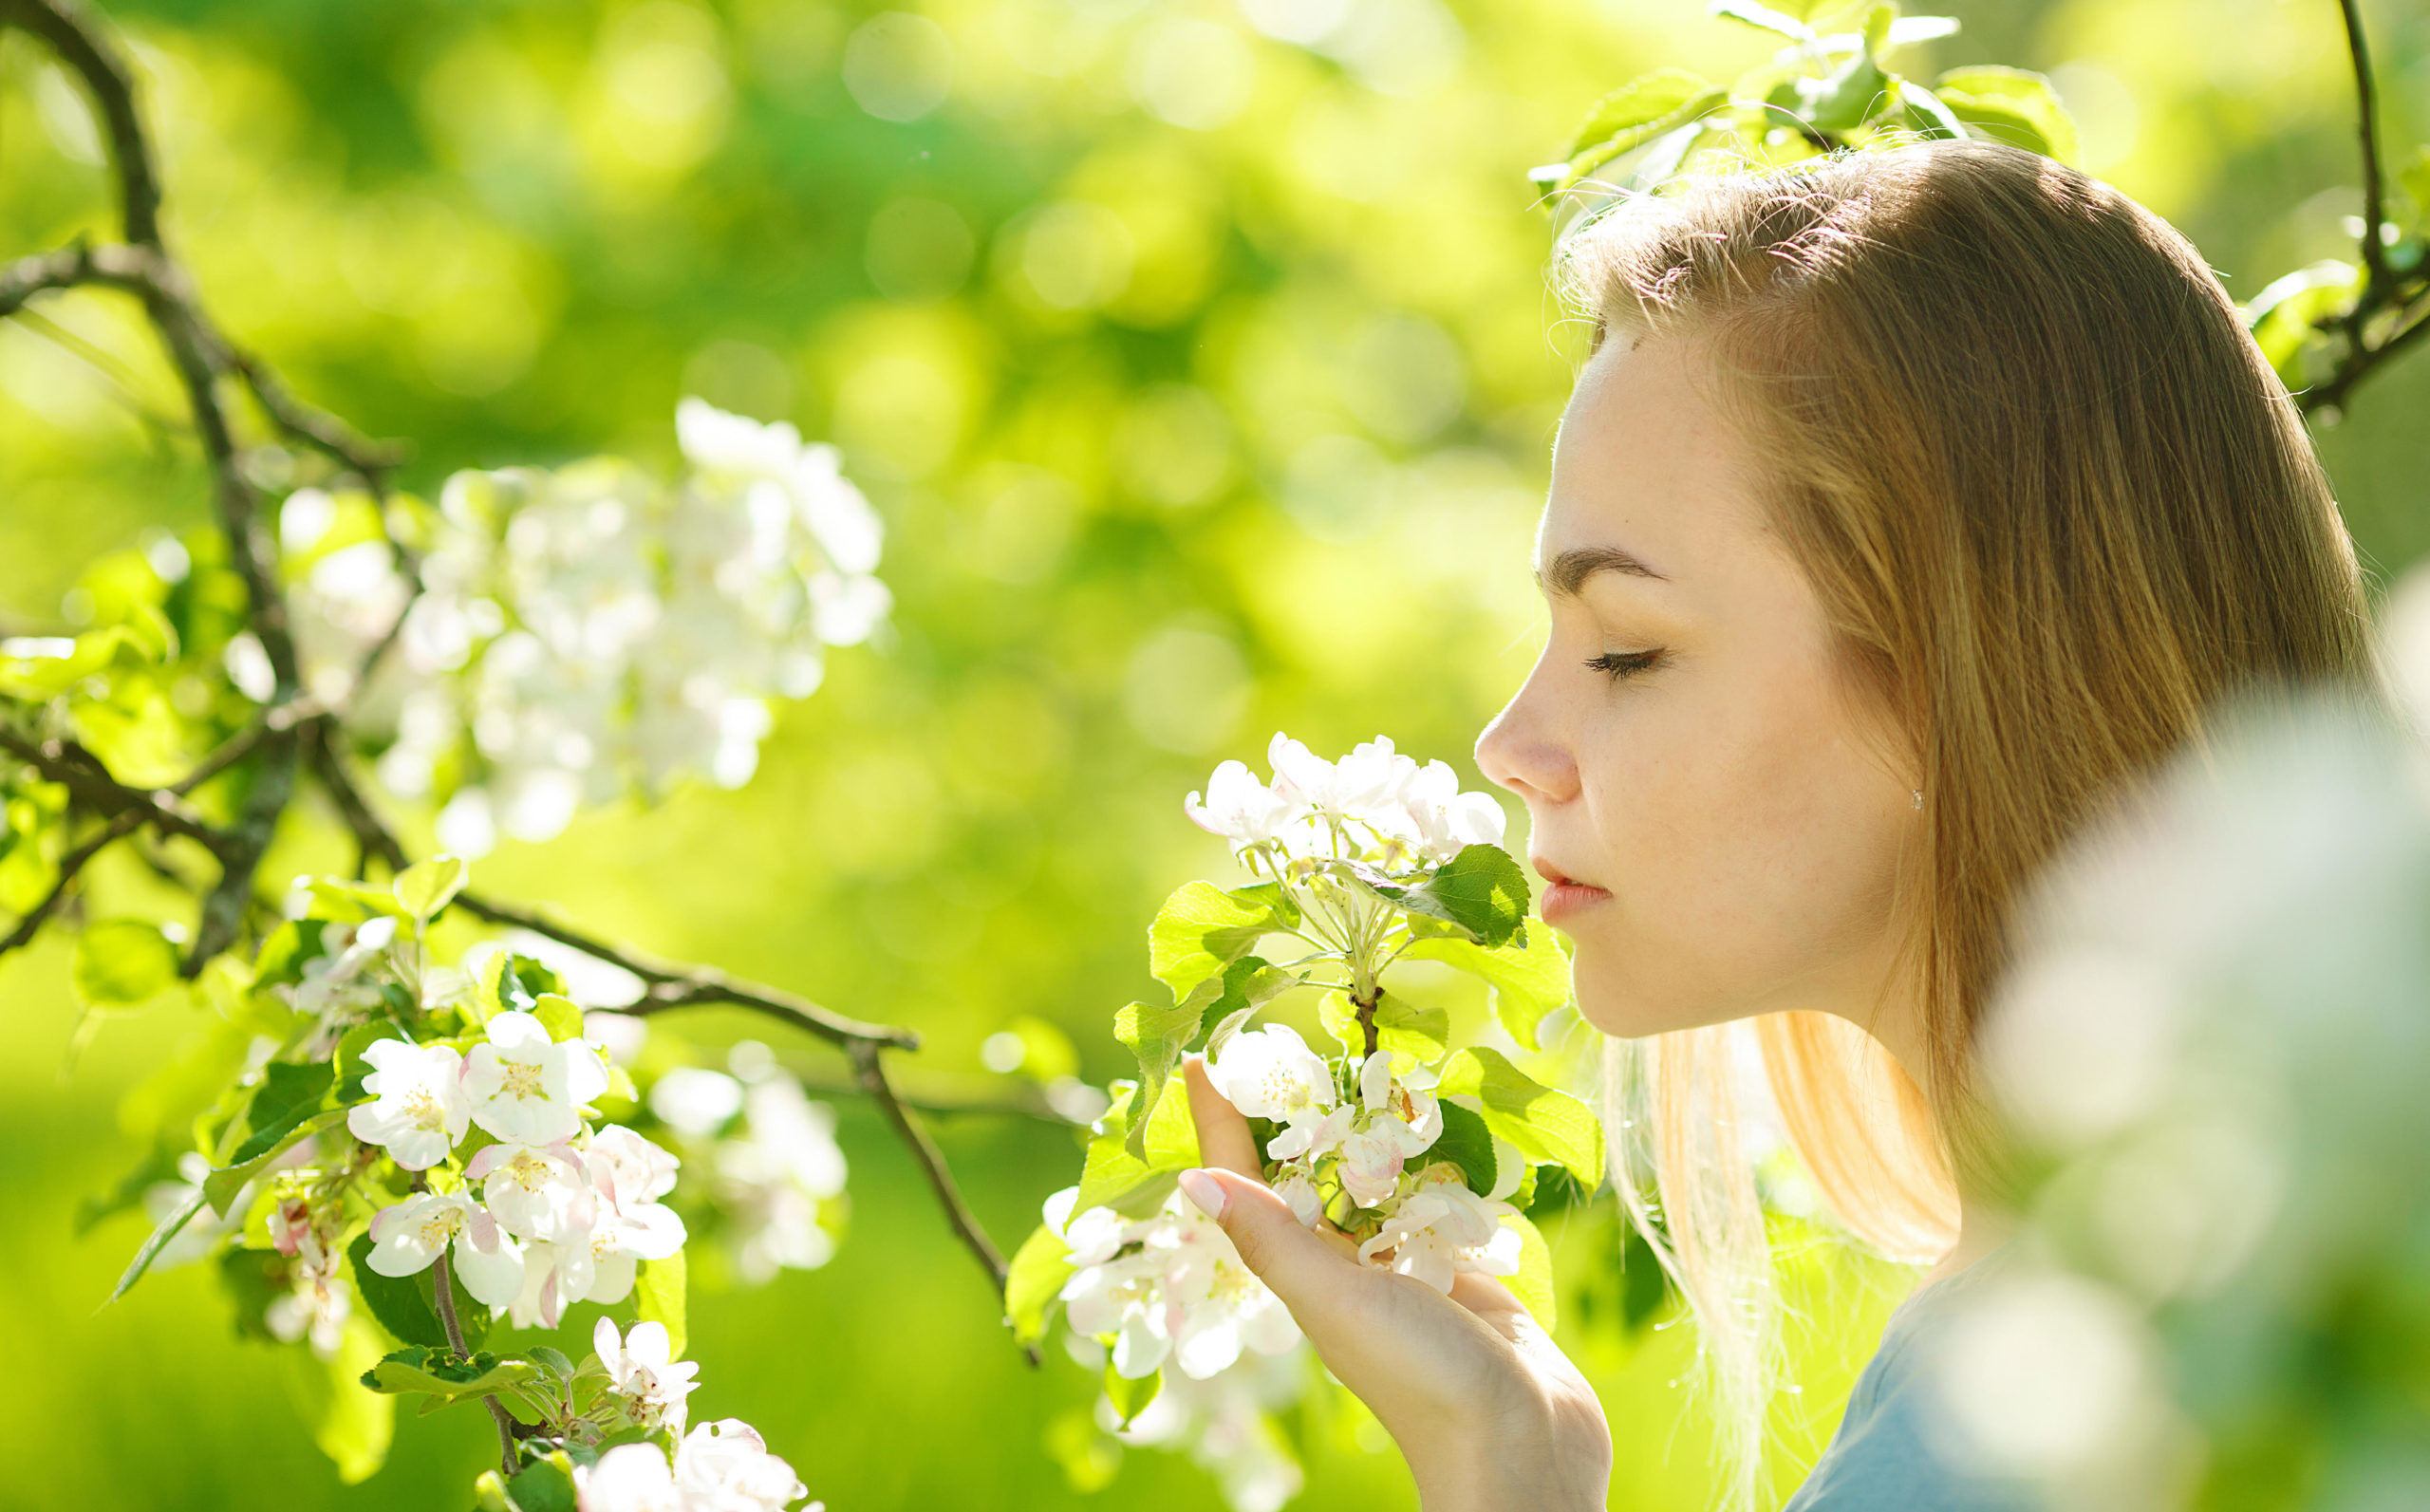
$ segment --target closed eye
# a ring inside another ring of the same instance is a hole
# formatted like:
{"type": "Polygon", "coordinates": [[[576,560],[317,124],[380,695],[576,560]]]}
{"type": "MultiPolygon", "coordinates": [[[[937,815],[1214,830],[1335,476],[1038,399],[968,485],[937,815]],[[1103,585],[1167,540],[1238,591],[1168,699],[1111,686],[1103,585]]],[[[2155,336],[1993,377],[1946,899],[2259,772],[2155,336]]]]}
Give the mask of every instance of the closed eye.
{"type": "Polygon", "coordinates": [[[1659,664],[1668,654],[1661,647],[1644,651],[1625,653],[1606,653],[1588,660],[1584,664],[1589,669],[1605,675],[1616,682],[1623,678],[1648,670],[1659,664]]]}

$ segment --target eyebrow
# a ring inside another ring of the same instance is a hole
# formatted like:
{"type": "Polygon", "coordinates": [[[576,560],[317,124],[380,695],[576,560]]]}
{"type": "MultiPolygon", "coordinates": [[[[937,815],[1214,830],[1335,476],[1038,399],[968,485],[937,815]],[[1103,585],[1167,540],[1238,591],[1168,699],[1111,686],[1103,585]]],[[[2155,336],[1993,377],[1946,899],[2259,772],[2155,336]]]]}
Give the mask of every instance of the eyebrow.
{"type": "Polygon", "coordinates": [[[1615,546],[1568,549],[1559,553],[1548,566],[1538,569],[1536,576],[1539,587],[1547,596],[1575,597],[1589,579],[1601,572],[1611,571],[1660,581],[1663,577],[1631,553],[1615,546]]]}

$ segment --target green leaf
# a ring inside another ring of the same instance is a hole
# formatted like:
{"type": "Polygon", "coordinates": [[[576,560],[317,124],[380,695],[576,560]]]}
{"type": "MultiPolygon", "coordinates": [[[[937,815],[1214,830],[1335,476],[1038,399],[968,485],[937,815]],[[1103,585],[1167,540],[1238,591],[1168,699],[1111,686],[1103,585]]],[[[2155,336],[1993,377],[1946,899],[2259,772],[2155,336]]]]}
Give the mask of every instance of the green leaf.
{"type": "Polygon", "coordinates": [[[90,924],[78,935],[73,966],[73,981],[84,1001],[97,1006],[127,1006],[146,1001],[178,980],[178,957],[177,948],[155,923],[133,919],[108,919],[90,924]]]}
{"type": "Polygon", "coordinates": [[[335,1078],[333,1100],[338,1106],[349,1108],[370,1098],[362,1086],[364,1079],[374,1069],[364,1060],[364,1053],[371,1045],[383,1039],[404,1039],[403,1031],[392,1020],[378,1019],[354,1027],[343,1036],[331,1062],[335,1078]]]}
{"type": "Polygon", "coordinates": [[[1541,186],[1556,191],[1566,189],[1624,154],[1699,120],[1729,103],[1729,91],[1683,69],[1667,68],[1634,79],[1597,103],[1580,126],[1565,161],[1533,170],[1530,175],[1541,186]]]}
{"type": "Polygon", "coordinates": [[[2244,310],[2254,342],[2291,389],[2306,384],[2299,359],[2321,327],[2343,317],[2358,297],[2362,274],[2355,265],[2329,258],[2282,276],[2261,290],[2244,310]]]}
{"type": "Polygon", "coordinates": [[[1489,987],[1493,1010],[1502,1025],[1523,1049],[1538,1049],[1537,1033],[1542,1017],[1570,1000],[1572,990],[1570,963],[1552,930],[1534,920],[1536,927],[1525,929],[1507,945],[1489,949],[1466,939],[1440,936],[1414,940],[1399,953],[1402,959],[1437,961],[1483,980],[1489,987]]]}
{"type": "Polygon", "coordinates": [[[386,1354],[360,1378],[364,1386],[374,1391],[394,1394],[424,1393],[453,1399],[490,1395],[534,1378],[543,1373],[527,1359],[501,1357],[484,1351],[465,1357],[446,1349],[415,1346],[386,1354]]]}
{"type": "Polygon", "coordinates": [[[425,924],[439,913],[464,887],[468,873],[464,861],[453,855],[440,854],[413,865],[394,878],[390,887],[395,900],[412,919],[425,924]]]}
{"type": "Polygon", "coordinates": [[[1161,1388],[1161,1369],[1136,1379],[1120,1376],[1109,1356],[1104,1374],[1104,1389],[1123,1428],[1127,1428],[1158,1395],[1161,1388]]]}
{"type": "Polygon", "coordinates": [[[1548,1335],[1557,1328],[1558,1308],[1550,1251],[1539,1229],[1525,1217],[1515,1214],[1505,1215],[1500,1222],[1521,1234],[1521,1267],[1515,1275],[1498,1278],[1530,1312],[1548,1335]]]}
{"type": "Polygon", "coordinates": [[[360,923],[376,916],[408,917],[391,891],[341,878],[323,877],[310,880],[307,885],[310,899],[307,913],[314,920],[350,924],[360,923]]]}
{"type": "Polygon", "coordinates": [[[538,995],[531,1011],[549,1031],[552,1041],[563,1042],[579,1039],[583,1033],[582,1010],[570,999],[554,991],[538,995]]]}
{"type": "Polygon", "coordinates": [[[1864,124],[1891,101],[1891,77],[1880,67],[1879,58],[1885,45],[1896,8],[1879,3],[1868,9],[1863,23],[1863,45],[1843,64],[1823,79],[1795,81],[1797,112],[1817,129],[1825,132],[1844,132],[1864,124]]]}
{"type": "Polygon", "coordinates": [[[1198,1030],[1201,1015],[1193,1000],[1161,1007],[1136,1001],[1118,1011],[1114,1020],[1113,1037],[1135,1055],[1141,1072],[1125,1116],[1130,1125],[1129,1147],[1131,1155],[1144,1158],[1144,1142],[1150,1121],[1142,1113],[1157,1106],[1173,1067],[1198,1030]]]}
{"type": "Polygon", "coordinates": [[[1591,1191],[1601,1183],[1605,1151],[1599,1122],[1581,1100],[1527,1077],[1496,1050],[1478,1045],[1454,1053],[1443,1066],[1436,1090],[1438,1096],[1477,1095],[1487,1127],[1531,1160],[1561,1165],[1591,1191]]]}
{"type": "MultiPolygon", "coordinates": [[[[448,1348],[449,1338],[424,1287],[427,1271],[421,1277],[391,1278],[375,1271],[367,1261],[374,1241],[367,1233],[358,1236],[347,1251],[357,1293],[374,1318],[399,1344],[448,1348]]],[[[474,1309],[477,1319],[481,1310],[474,1309]]]]}
{"type": "MultiPolygon", "coordinates": [[[[273,1142],[247,1160],[212,1171],[205,1179],[203,1190],[214,1210],[225,1217],[229,1204],[241,1189],[281,1154],[306,1138],[314,1137],[345,1120],[347,1110],[335,1109],[317,1111],[277,1136],[273,1142]]],[[[248,1140],[246,1148],[251,1148],[255,1141],[248,1140]]]]}
{"type": "Polygon", "coordinates": [[[1900,79],[1897,83],[1897,90],[1906,126],[1926,140],[1964,140],[1968,135],[1965,123],[1931,90],[1910,80],[1900,79]]]}
{"type": "Polygon", "coordinates": [[[2079,130],[2047,76],[2035,72],[1998,65],[1976,65],[1945,71],[1935,82],[1935,93],[1953,114],[1989,138],[2040,153],[2070,166],[2081,166],[2082,155],[2079,130]]]}
{"type": "Polygon", "coordinates": [[[1455,1103],[1441,1103],[1443,1129],[1437,1140],[1413,1166],[1421,1168],[1426,1161],[1449,1161],[1459,1166],[1469,1189],[1480,1197],[1491,1194],[1498,1170],[1491,1133],[1482,1116],[1455,1103]]]}
{"type": "Polygon", "coordinates": [[[514,1512],[576,1512],[576,1496],[570,1464],[561,1450],[522,1469],[504,1484],[505,1493],[514,1512]]]}
{"type": "Polygon", "coordinates": [[[1470,845],[1414,887],[1372,880],[1369,885],[1379,894],[1411,912],[1455,925],[1490,949],[1523,940],[1529,897],[1528,883],[1515,859],[1495,846],[1470,845]]]}
{"type": "Polygon", "coordinates": [[[1133,1219],[1151,1215],[1173,1190],[1179,1170],[1201,1163],[1195,1129],[1185,1095],[1163,1095],[1150,1111],[1143,1156],[1131,1152],[1125,1112],[1132,1084],[1118,1079],[1110,1089],[1116,1100],[1113,1109],[1095,1126],[1099,1133],[1089,1144],[1074,1213],[1103,1205],[1133,1219]]]}
{"type": "Polygon", "coordinates": [[[684,1251],[679,1249],[665,1260],[645,1260],[638,1263],[635,1293],[638,1321],[657,1321],[664,1327],[669,1338],[670,1358],[681,1358],[687,1346],[687,1269],[684,1251]]]}
{"type": "MultiPolygon", "coordinates": [[[[1403,1074],[1441,1058],[1449,1045],[1449,1013],[1441,1007],[1419,1007],[1388,992],[1380,994],[1373,1018],[1377,1030],[1376,1047],[1391,1054],[1395,1074],[1403,1074]]],[[[1337,989],[1327,992],[1318,1003],[1319,1024],[1355,1056],[1366,1055],[1364,1036],[1354,1006],[1344,993],[1337,989]]]]}
{"type": "Polygon", "coordinates": [[[1274,884],[1262,884],[1227,892],[1198,880],[1172,892],[1149,928],[1150,972],[1168,986],[1177,1003],[1187,999],[1206,980],[1249,952],[1263,935],[1295,927],[1299,920],[1297,907],[1274,884]]]}
{"type": "Polygon", "coordinates": [[[1734,20],[1801,41],[1811,39],[1814,35],[1813,28],[1797,16],[1752,0],[1712,0],[1707,11],[1710,15],[1734,20]]]}
{"type": "Polygon", "coordinates": [[[1005,1287],[1006,1320],[1021,1346],[1035,1345],[1041,1339],[1060,1290],[1075,1271],[1066,1243],[1042,1223],[1024,1241],[1009,1263],[1005,1287]]]}
{"type": "Polygon", "coordinates": [[[252,1160],[271,1148],[291,1129],[321,1107],[333,1083],[334,1068],[330,1062],[271,1062],[263,1066],[263,1080],[248,1102],[240,1127],[248,1130],[247,1137],[228,1155],[226,1164],[233,1165],[252,1160]]]}
{"type": "Polygon", "coordinates": [[[161,1222],[140,1248],[115,1287],[107,1302],[116,1302],[145,1273],[159,1254],[203,1206],[205,1195],[197,1189],[189,1199],[161,1222]]]}

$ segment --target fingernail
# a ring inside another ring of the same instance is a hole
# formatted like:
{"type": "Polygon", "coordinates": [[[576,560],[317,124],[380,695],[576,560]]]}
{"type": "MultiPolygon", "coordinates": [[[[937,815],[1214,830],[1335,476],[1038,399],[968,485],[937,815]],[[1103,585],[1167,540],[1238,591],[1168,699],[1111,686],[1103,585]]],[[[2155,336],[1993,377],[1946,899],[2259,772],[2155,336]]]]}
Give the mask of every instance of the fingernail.
{"type": "Polygon", "coordinates": [[[1226,1201],[1224,1187],[1214,1177],[1203,1168],[1190,1168],[1180,1172],[1178,1179],[1182,1191],[1208,1219],[1221,1221],[1226,1201]]]}

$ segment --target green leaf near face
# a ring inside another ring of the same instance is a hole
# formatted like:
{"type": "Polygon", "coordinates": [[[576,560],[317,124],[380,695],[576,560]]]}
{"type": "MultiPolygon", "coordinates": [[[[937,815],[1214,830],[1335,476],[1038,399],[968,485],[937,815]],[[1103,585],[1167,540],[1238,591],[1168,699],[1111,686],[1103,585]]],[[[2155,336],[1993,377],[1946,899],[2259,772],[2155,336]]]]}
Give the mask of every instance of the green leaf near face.
{"type": "MultiPolygon", "coordinates": [[[[1438,1006],[1421,1007],[1388,992],[1380,994],[1373,1017],[1376,1030],[1376,1049],[1391,1053],[1394,1073],[1401,1075],[1440,1059],[1447,1050],[1449,1031],[1448,1011],[1438,1006]]],[[[1339,989],[1327,992],[1319,1001],[1318,1017],[1323,1029],[1355,1056],[1366,1055],[1364,1036],[1355,1004],[1339,989]]]]}
{"type": "Polygon", "coordinates": [[[1590,1190],[1601,1183],[1604,1166],[1604,1142],[1598,1119],[1580,1099],[1534,1081],[1489,1046],[1462,1049],[1444,1062],[1436,1091],[1440,1096],[1473,1095],[1479,1098],[1486,1126],[1532,1161],[1561,1165],[1590,1190]]]}
{"type": "Polygon", "coordinates": [[[78,935],[72,979],[84,1002],[103,1007],[129,1006],[146,1001],[178,980],[178,957],[177,947],[155,923],[132,919],[109,919],[89,924],[78,935]]]}
{"type": "Polygon", "coordinates": [[[1119,1080],[1110,1087],[1115,1105],[1097,1125],[1098,1132],[1089,1145],[1074,1212],[1081,1212],[1102,1204],[1134,1220],[1153,1213],[1175,1187],[1178,1170],[1200,1163],[1195,1129],[1185,1093],[1171,1085],[1150,1111],[1140,1153],[1131,1152],[1127,1111],[1136,1084],[1119,1080]]]}
{"type": "Polygon", "coordinates": [[[1226,892],[1200,880],[1186,885],[1172,893],[1149,928],[1150,973],[1168,985],[1177,1003],[1187,999],[1204,982],[1250,952],[1263,935],[1296,926],[1298,910],[1271,883],[1226,892]]]}
{"type": "Polygon", "coordinates": [[[1413,1165],[1420,1168],[1429,1161],[1449,1161],[1460,1167],[1467,1186],[1479,1197],[1489,1195],[1495,1184],[1498,1169],[1492,1136],[1482,1116],[1463,1107],[1447,1102],[1442,1104],[1443,1131],[1436,1141],[1413,1165]]]}
{"type": "Polygon", "coordinates": [[[1441,936],[1414,940],[1401,953],[1402,959],[1437,961],[1486,981],[1497,1018],[1522,1047],[1537,1048],[1537,1029],[1545,1016],[1569,1001],[1572,990],[1570,962],[1554,931],[1537,922],[1537,927],[1525,929],[1502,947],[1488,948],[1462,937],[1441,936]]]}
{"type": "Polygon", "coordinates": [[[1379,894],[1411,913],[1450,924],[1488,949],[1523,942],[1530,893],[1525,877],[1515,859],[1495,846],[1470,845],[1416,885],[1371,884],[1379,894]]]}
{"type": "Polygon", "coordinates": [[[1989,138],[2042,154],[2066,165],[2081,167],[2082,154],[2078,128],[2046,75],[1999,65],[1977,65],[1948,70],[1935,81],[1934,92],[1954,116],[1989,138]]]}

